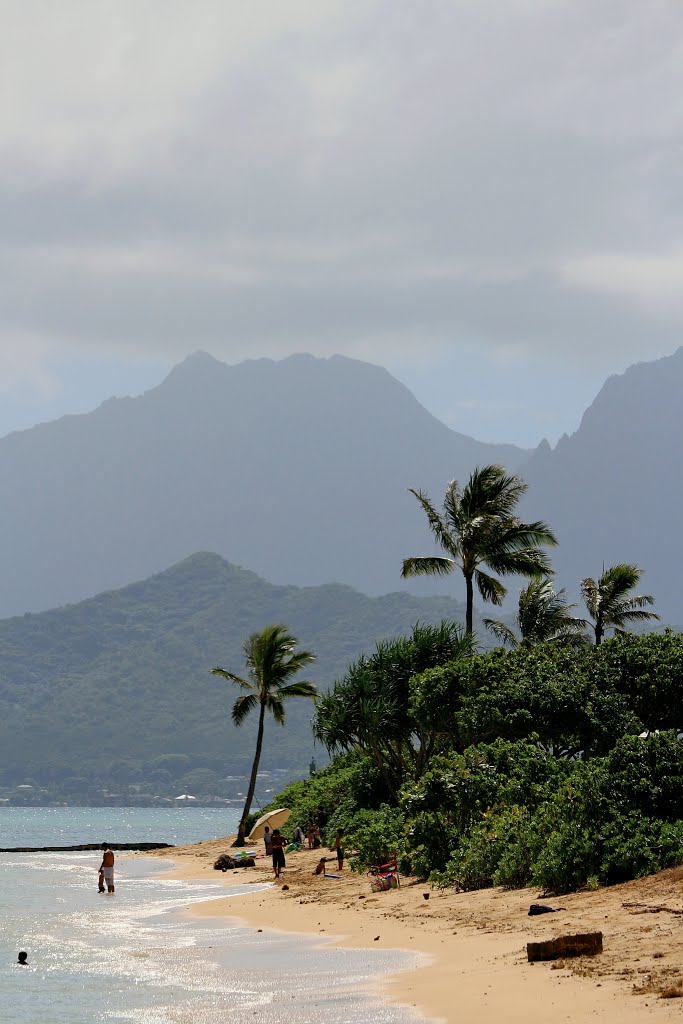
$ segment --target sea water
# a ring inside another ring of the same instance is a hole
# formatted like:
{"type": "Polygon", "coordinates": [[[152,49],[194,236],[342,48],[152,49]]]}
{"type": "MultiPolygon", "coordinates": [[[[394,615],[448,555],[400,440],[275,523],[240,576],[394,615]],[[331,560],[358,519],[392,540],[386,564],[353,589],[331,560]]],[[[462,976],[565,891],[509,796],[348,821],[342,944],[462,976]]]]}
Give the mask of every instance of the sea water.
{"type": "MultiPolygon", "coordinates": [[[[414,1024],[411,1011],[383,1003],[376,995],[380,976],[418,963],[412,954],[334,948],[317,938],[260,932],[223,919],[196,920],[182,914],[192,903],[245,892],[256,893],[263,887],[181,882],[159,876],[170,862],[117,855],[116,895],[97,893],[98,853],[0,854],[0,1022],[30,1024],[96,1024],[100,1022],[139,1022],[143,1024],[206,1024],[229,1020],[233,1024],[283,1024],[288,1021],[334,1024],[414,1024]],[[29,967],[15,965],[19,949],[29,952],[29,967]]],[[[84,842],[163,841],[178,844],[215,838],[232,830],[223,809],[75,808],[0,808],[0,846],[73,845],[84,842]]]]}

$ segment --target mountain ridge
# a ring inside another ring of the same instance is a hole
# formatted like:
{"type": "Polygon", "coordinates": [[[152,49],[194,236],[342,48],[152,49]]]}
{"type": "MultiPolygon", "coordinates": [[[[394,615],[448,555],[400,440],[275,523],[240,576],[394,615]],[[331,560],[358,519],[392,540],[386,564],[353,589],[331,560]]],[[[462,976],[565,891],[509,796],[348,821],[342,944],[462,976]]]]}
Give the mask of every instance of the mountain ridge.
{"type": "MultiPolygon", "coordinates": [[[[418,514],[406,492],[409,486],[440,488],[447,477],[469,473],[473,461],[524,461],[529,453],[513,446],[487,445],[452,431],[425,410],[404,386],[383,369],[338,355],[327,360],[297,355],[282,361],[253,360],[230,367],[201,352],[175,367],[158,386],[134,398],[108,400],[91,413],[69,416],[0,439],[0,472],[5,483],[5,500],[0,506],[0,533],[12,541],[0,549],[0,572],[14,587],[0,595],[0,617],[69,603],[156,572],[199,549],[213,550],[278,582],[314,585],[336,579],[369,593],[382,593],[399,585],[400,560],[412,546],[418,514]]],[[[426,584],[405,584],[424,593],[426,584]]]]}
{"type": "MultiPolygon", "coordinates": [[[[230,724],[229,713],[236,691],[208,674],[216,663],[240,674],[245,671],[242,646],[249,634],[277,621],[288,627],[303,645],[318,656],[307,673],[323,690],[363,653],[370,653],[378,641],[410,631],[417,621],[436,624],[444,618],[463,621],[463,603],[449,597],[418,598],[402,592],[371,598],[338,583],[302,588],[275,585],[211,552],[199,552],[153,576],[66,607],[0,620],[0,779],[45,778],[86,774],[127,761],[147,771],[159,758],[184,754],[195,766],[246,771],[253,753],[253,722],[238,730],[230,724]]],[[[304,772],[312,751],[309,702],[295,700],[289,708],[287,730],[268,725],[264,766],[287,767],[304,772]]]]}

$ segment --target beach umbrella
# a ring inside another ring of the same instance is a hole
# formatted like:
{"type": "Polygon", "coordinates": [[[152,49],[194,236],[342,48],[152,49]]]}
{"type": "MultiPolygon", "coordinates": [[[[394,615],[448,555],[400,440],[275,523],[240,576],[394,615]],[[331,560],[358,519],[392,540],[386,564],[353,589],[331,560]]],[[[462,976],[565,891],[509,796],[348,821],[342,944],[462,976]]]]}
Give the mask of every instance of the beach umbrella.
{"type": "Polygon", "coordinates": [[[250,841],[255,841],[263,838],[266,825],[272,830],[276,828],[280,828],[291,816],[291,811],[286,808],[283,808],[268,812],[259,818],[251,830],[249,837],[250,841]]]}

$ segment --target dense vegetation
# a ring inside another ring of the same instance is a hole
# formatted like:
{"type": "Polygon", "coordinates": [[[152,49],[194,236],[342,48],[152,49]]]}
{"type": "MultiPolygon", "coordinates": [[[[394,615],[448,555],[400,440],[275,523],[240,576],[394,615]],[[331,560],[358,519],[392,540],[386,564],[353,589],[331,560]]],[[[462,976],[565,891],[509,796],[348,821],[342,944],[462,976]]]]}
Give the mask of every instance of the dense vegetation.
{"type": "Polygon", "coordinates": [[[361,866],[377,862],[397,850],[404,866],[436,883],[468,889],[494,884],[513,886],[532,884],[552,892],[617,882],[664,867],[683,859],[683,745],[678,738],[683,722],[683,636],[669,632],[639,636],[622,633],[596,647],[552,644],[472,655],[445,624],[379,646],[375,655],[356,662],[321,703],[313,728],[332,752],[339,751],[332,764],[309,781],[295,784],[278,797],[302,823],[321,808],[328,819],[328,830],[344,828],[361,866]],[[361,733],[343,725],[362,699],[372,710],[361,733]],[[438,665],[449,635],[455,657],[438,665]],[[405,670],[412,657],[420,672],[405,670]],[[418,756],[425,746],[431,751],[428,759],[418,756]],[[393,660],[399,671],[386,671],[393,660]]]}

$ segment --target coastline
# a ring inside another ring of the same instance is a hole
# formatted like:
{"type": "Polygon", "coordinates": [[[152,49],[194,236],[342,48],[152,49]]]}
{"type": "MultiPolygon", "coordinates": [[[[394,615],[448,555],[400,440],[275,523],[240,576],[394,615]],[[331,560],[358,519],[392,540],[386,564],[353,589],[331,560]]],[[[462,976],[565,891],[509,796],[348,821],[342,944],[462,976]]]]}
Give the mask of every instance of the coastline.
{"type": "MultiPolygon", "coordinates": [[[[327,938],[334,947],[395,949],[423,955],[425,964],[382,979],[382,993],[389,1001],[409,1007],[434,1022],[478,1022],[498,1024],[503,1020],[531,1024],[546,1024],[549,1013],[563,1021],[589,1017],[601,1023],[637,1024],[646,1014],[662,1022],[680,1016],[681,1004],[671,996],[683,979],[683,868],[591,893],[582,893],[546,900],[563,913],[527,917],[528,906],[540,898],[536,890],[484,890],[468,893],[440,892],[407,878],[399,890],[371,893],[368,877],[355,875],[345,867],[342,879],[316,877],[312,873],[321,851],[290,854],[279,885],[253,893],[223,897],[193,905],[186,913],[198,918],[239,919],[246,927],[327,938]],[[604,953],[596,957],[529,965],[525,943],[593,929],[604,931],[604,953]],[[672,912],[643,912],[622,906],[624,902],[666,907],[672,912]]],[[[165,875],[179,880],[213,882],[229,886],[272,881],[272,869],[264,858],[254,867],[223,873],[212,869],[216,856],[229,850],[229,839],[139,855],[173,860],[174,867],[165,875]]]]}

